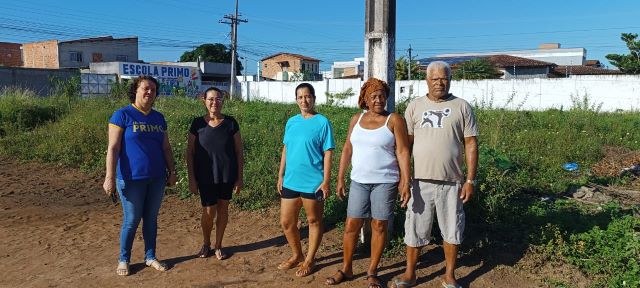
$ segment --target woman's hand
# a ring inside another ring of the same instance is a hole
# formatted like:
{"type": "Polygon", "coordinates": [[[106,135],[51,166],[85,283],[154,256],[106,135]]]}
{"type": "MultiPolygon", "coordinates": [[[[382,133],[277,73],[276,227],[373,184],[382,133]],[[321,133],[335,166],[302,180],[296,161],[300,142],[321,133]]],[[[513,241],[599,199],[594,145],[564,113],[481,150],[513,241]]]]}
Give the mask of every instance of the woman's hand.
{"type": "Polygon", "coordinates": [[[316,191],[321,190],[322,190],[324,199],[326,199],[329,197],[330,193],[330,185],[328,181],[323,181],[320,186],[316,191]]]}
{"type": "Polygon", "coordinates": [[[233,191],[235,193],[240,193],[241,189],[242,189],[244,184],[243,183],[243,179],[239,179],[241,178],[237,179],[235,183],[234,182],[233,191]]]}
{"type": "Polygon", "coordinates": [[[340,200],[344,200],[346,194],[345,191],[345,181],[341,179],[337,181],[337,183],[336,192],[337,196],[340,200]]]}
{"type": "Polygon", "coordinates": [[[194,177],[190,177],[189,180],[189,190],[192,194],[197,195],[199,195],[199,191],[198,189],[197,182],[194,177]]]}
{"type": "Polygon", "coordinates": [[[108,196],[111,196],[115,191],[115,178],[105,177],[105,180],[103,184],[103,188],[105,192],[108,196]]]}
{"type": "Polygon", "coordinates": [[[280,176],[279,175],[277,182],[277,187],[276,187],[279,194],[282,195],[283,183],[283,178],[280,176]]]}
{"type": "Polygon", "coordinates": [[[172,187],[176,185],[177,180],[177,176],[175,172],[170,172],[167,179],[167,185],[168,187],[172,187]]]}

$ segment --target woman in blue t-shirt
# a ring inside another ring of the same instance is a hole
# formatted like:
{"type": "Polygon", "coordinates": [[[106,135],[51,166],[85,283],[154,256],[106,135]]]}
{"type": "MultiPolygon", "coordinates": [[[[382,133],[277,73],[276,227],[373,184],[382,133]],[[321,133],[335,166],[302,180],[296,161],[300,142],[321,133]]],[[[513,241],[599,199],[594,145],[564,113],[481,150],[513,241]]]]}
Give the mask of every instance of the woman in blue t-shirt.
{"type": "Polygon", "coordinates": [[[145,249],[145,264],[160,271],[168,270],[167,265],[156,258],[157,217],[166,185],[173,186],[176,182],[176,172],[171,147],[168,140],[167,125],[162,114],[152,109],[153,104],[157,97],[158,81],[151,76],[140,76],[133,81],[127,93],[131,104],[115,111],[109,121],[108,136],[108,147],[106,159],[106,174],[103,186],[106,193],[111,196],[117,190],[123,209],[123,221],[120,237],[120,251],[119,262],[115,272],[119,275],[126,276],[130,274],[129,264],[133,242],[139,222],[144,221],[142,229],[145,249]]]}
{"type": "Polygon", "coordinates": [[[296,87],[296,101],[301,113],[292,117],[286,122],[281,160],[278,177],[277,189],[281,197],[281,224],[293,255],[278,266],[281,271],[297,267],[296,275],[300,277],[310,275],[315,267],[315,256],[323,235],[323,205],[330,192],[330,176],[332,151],[335,147],[331,124],[326,117],[317,113],[314,109],[316,97],[313,86],[307,83],[302,83],[296,87]],[[309,245],[306,257],[302,253],[299,230],[297,226],[299,212],[304,205],[309,229],[309,245]]]}
{"type": "Polygon", "coordinates": [[[200,196],[202,207],[201,225],[203,237],[203,244],[197,255],[202,258],[207,257],[211,252],[211,232],[213,228],[213,221],[216,217],[216,231],[214,248],[213,252],[220,261],[228,257],[222,249],[222,241],[225,229],[228,222],[228,206],[232,196],[232,192],[239,193],[243,185],[243,146],[238,124],[233,117],[222,114],[224,99],[222,91],[217,88],[213,87],[206,90],[202,98],[203,103],[208,112],[204,115],[193,119],[189,132],[186,158],[189,178],[189,189],[192,193],[200,196]]]}

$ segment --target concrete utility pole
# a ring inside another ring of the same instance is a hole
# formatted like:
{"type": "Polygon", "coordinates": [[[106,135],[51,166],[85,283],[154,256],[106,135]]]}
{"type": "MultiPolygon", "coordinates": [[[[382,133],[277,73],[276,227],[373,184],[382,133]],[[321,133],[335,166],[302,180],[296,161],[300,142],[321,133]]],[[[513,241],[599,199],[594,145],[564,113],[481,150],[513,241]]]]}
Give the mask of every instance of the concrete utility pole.
{"type": "MultiPolygon", "coordinates": [[[[365,0],[365,49],[364,80],[373,77],[381,80],[387,82],[390,88],[390,94],[387,99],[387,111],[392,112],[395,110],[395,43],[396,21],[396,0],[365,0]]],[[[360,237],[360,241],[370,246],[370,241],[371,229],[369,221],[365,221],[360,237]]],[[[393,230],[393,218],[388,221],[388,235],[392,234],[393,230]]],[[[388,236],[384,243],[388,243],[390,237],[388,236]]]]}
{"type": "Polygon", "coordinates": [[[395,44],[396,22],[396,0],[365,0],[365,59],[365,71],[364,80],[373,77],[387,82],[391,89],[387,102],[387,110],[391,112],[395,111],[395,44]]]}
{"type": "Polygon", "coordinates": [[[237,97],[235,90],[237,69],[236,65],[237,45],[237,27],[240,22],[245,23],[249,22],[245,19],[239,19],[238,6],[238,0],[235,0],[235,15],[228,14],[222,17],[230,21],[221,20],[218,22],[231,25],[231,69],[230,86],[229,91],[230,97],[237,97]]]}
{"type": "Polygon", "coordinates": [[[411,72],[412,54],[412,49],[410,44],[408,51],[408,57],[409,55],[408,62],[408,68],[407,66],[408,72],[408,80],[411,80],[411,72]]]}

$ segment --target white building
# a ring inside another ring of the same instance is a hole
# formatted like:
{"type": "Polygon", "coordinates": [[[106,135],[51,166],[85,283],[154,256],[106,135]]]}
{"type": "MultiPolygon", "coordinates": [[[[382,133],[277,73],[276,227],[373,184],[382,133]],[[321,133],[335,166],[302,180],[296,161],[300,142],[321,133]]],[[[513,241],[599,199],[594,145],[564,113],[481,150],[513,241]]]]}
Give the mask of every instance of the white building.
{"type": "Polygon", "coordinates": [[[561,48],[559,43],[551,43],[549,44],[541,44],[538,49],[526,50],[504,51],[498,51],[474,53],[441,54],[436,56],[438,58],[451,58],[455,57],[478,56],[507,55],[554,63],[558,65],[586,65],[586,49],[582,48],[561,48]]]}
{"type": "Polygon", "coordinates": [[[332,74],[332,78],[336,79],[343,78],[361,78],[364,74],[364,67],[365,57],[354,58],[354,61],[346,61],[334,62],[331,69],[332,74]]]}

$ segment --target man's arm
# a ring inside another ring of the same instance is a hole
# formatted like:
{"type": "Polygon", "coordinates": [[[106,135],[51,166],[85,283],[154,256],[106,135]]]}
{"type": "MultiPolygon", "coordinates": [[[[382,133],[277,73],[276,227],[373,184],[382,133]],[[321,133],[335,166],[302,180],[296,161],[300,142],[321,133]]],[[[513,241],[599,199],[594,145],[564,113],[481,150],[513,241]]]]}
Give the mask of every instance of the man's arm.
{"type": "Polygon", "coordinates": [[[478,159],[478,151],[477,136],[473,136],[464,138],[465,146],[465,157],[467,169],[467,173],[466,180],[460,194],[460,199],[465,203],[470,200],[473,194],[474,186],[473,182],[476,178],[478,159]]]}

